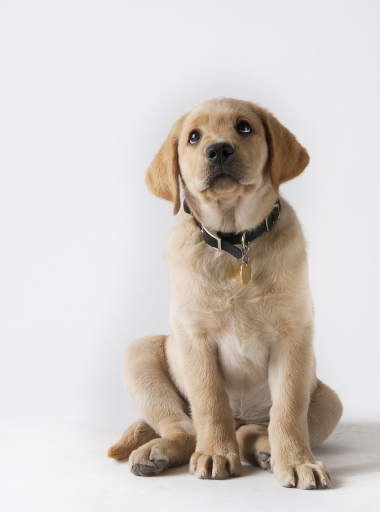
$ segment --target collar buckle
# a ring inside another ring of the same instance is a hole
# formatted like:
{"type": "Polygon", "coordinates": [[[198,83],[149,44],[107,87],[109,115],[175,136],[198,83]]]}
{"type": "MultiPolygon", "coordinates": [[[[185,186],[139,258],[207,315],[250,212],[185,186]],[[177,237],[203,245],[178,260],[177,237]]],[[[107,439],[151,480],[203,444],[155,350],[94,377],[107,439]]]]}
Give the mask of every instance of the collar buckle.
{"type": "Polygon", "coordinates": [[[273,213],[275,209],[276,208],[277,208],[277,212],[278,214],[277,219],[272,219],[273,222],[272,227],[276,220],[278,220],[280,217],[280,205],[278,201],[274,206],[272,211],[270,215],[267,217],[265,219],[266,229],[268,233],[270,230],[268,223],[268,219],[273,213]]]}
{"type": "Polygon", "coordinates": [[[242,262],[246,264],[248,264],[249,260],[248,251],[249,253],[249,243],[245,243],[245,241],[246,231],[244,231],[242,235],[241,243],[242,245],[242,262]]]}
{"type": "Polygon", "coordinates": [[[216,250],[220,252],[222,251],[221,244],[221,238],[218,236],[216,231],[208,229],[202,224],[202,233],[205,231],[207,234],[217,241],[217,247],[212,247],[216,250]]]}

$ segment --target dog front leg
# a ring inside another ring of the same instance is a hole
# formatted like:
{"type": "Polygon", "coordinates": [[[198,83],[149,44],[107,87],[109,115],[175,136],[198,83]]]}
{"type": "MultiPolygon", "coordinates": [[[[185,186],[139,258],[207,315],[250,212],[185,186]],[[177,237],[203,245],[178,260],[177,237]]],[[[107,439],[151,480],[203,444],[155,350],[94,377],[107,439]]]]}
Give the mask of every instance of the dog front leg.
{"type": "Polygon", "coordinates": [[[235,431],[235,425],[232,412],[230,408],[228,396],[224,388],[222,378],[218,368],[216,346],[206,339],[199,338],[188,343],[183,343],[181,358],[184,364],[184,376],[197,438],[196,450],[190,461],[190,472],[200,479],[223,479],[239,475],[242,470],[235,431]]]}
{"type": "Polygon", "coordinates": [[[280,483],[285,487],[296,487],[302,489],[326,488],[330,486],[330,475],[325,465],[314,458],[310,448],[307,416],[310,399],[310,393],[315,374],[311,337],[306,335],[284,337],[272,345],[268,369],[269,373],[269,382],[273,403],[270,413],[270,421],[268,430],[271,449],[271,462],[272,468],[280,483]]]}

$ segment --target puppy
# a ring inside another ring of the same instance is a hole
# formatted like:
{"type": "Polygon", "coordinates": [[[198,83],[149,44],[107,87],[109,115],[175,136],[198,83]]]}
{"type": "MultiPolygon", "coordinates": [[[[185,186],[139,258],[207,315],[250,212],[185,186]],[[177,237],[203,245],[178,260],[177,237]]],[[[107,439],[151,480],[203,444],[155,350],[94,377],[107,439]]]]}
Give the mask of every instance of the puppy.
{"type": "Polygon", "coordinates": [[[309,162],[309,156],[293,135],[268,111],[250,102],[222,98],[205,102],[178,120],[147,171],[146,184],[155,195],[173,202],[176,217],[167,248],[171,299],[170,310],[171,334],[151,336],[130,343],[125,354],[123,368],[125,385],[136,407],[143,417],[128,428],[118,443],[109,449],[109,456],[119,460],[129,457],[131,470],[135,475],[146,476],[159,474],[169,467],[190,463],[190,472],[200,479],[223,479],[241,474],[243,461],[273,471],[282,486],[304,489],[326,488],[330,486],[330,476],[324,462],[316,461],[310,449],[331,435],[341,416],[342,406],[337,394],[317,378],[313,342],[313,310],[308,281],[307,256],[303,234],[294,210],[279,194],[279,185],[301,174],[309,162]],[[180,179],[184,189],[185,205],[180,212],[180,179]]]}

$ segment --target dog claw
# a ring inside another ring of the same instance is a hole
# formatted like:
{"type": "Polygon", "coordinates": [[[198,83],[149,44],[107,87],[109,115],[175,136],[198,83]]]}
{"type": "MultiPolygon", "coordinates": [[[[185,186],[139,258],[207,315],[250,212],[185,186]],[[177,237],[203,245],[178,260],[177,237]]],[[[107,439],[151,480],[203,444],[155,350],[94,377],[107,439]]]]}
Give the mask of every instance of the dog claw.
{"type": "Polygon", "coordinates": [[[141,475],[136,466],[132,466],[131,471],[134,475],[138,476],[142,476],[141,475]]]}
{"type": "Polygon", "coordinates": [[[148,475],[152,473],[154,468],[153,467],[153,466],[143,464],[139,464],[139,468],[142,473],[148,475]]]}
{"type": "Polygon", "coordinates": [[[265,462],[269,459],[270,455],[270,453],[262,451],[258,453],[260,454],[259,455],[262,461],[265,462]]]}
{"type": "Polygon", "coordinates": [[[157,459],[152,461],[154,462],[154,463],[157,469],[159,469],[163,467],[166,463],[168,461],[161,459],[157,459]]]}

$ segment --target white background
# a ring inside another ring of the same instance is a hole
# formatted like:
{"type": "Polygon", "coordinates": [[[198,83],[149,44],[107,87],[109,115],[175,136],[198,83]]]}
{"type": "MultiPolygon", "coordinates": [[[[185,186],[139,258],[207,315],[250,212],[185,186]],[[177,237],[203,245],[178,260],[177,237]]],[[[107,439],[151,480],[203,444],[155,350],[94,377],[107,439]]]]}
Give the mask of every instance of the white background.
{"type": "MultiPolygon", "coordinates": [[[[168,279],[163,254],[172,219],[172,205],[151,195],[144,184],[144,173],[175,120],[202,101],[220,96],[251,100],[270,109],[308,150],[312,161],[302,176],[282,186],[282,193],[298,212],[309,246],[310,279],[316,314],[315,346],[319,377],[339,393],[345,408],[342,431],[373,432],[362,443],[372,447],[377,433],[380,420],[378,298],[380,279],[378,261],[380,72],[379,3],[374,0],[191,1],[61,1],[14,1],[2,2],[0,12],[0,175],[1,411],[5,461],[2,466],[8,489],[7,510],[62,510],[108,510],[126,506],[146,491],[154,480],[131,478],[127,466],[104,459],[104,454],[126,426],[138,416],[124,390],[121,375],[121,362],[124,349],[131,340],[151,333],[168,333],[168,279]],[[96,485],[101,473],[115,492],[96,485]],[[29,493],[23,502],[18,491],[26,485],[29,493]],[[156,246],[158,259],[149,259],[150,247],[156,246]]],[[[349,481],[343,477],[335,498],[348,496],[366,466],[365,460],[349,481]]],[[[228,499],[218,503],[219,484],[203,482],[210,490],[209,501],[227,511],[228,499]]],[[[239,479],[239,496],[251,497],[254,477],[239,479]]],[[[334,490],[320,494],[324,507],[333,502],[334,490]]],[[[358,452],[345,459],[341,448],[342,467],[354,464],[358,452]]],[[[175,472],[157,480],[169,490],[175,472]]],[[[367,448],[375,470],[379,471],[380,457],[367,448]]],[[[280,491],[272,476],[266,474],[275,497],[280,491]]],[[[185,489],[193,479],[186,472],[180,474],[185,489]]],[[[297,491],[286,491],[282,501],[297,491]]]]}

